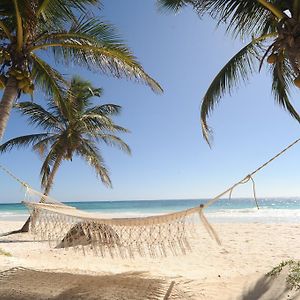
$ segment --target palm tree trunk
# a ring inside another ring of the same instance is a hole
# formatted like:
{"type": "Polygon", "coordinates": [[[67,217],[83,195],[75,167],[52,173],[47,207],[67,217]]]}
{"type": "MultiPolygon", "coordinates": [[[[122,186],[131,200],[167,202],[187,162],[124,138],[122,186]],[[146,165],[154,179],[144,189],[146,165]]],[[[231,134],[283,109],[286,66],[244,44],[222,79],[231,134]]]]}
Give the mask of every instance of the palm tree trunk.
{"type": "Polygon", "coordinates": [[[5,88],[0,105],[0,140],[2,140],[7,124],[11,110],[16,99],[17,99],[18,93],[17,80],[13,77],[9,77],[8,81],[5,88]]]}
{"type": "MultiPolygon", "coordinates": [[[[56,159],[51,172],[48,178],[48,180],[44,190],[44,195],[48,195],[53,185],[53,181],[57,171],[62,161],[63,157],[63,151],[62,153],[58,155],[57,159],[56,159]]],[[[39,201],[41,202],[45,202],[45,199],[43,198],[39,201]]]]}
{"type": "MultiPolygon", "coordinates": [[[[63,151],[57,158],[54,164],[51,172],[48,179],[46,186],[44,190],[44,195],[48,195],[53,185],[53,181],[57,171],[60,165],[63,158],[63,151]]],[[[12,234],[23,233],[29,232],[30,218],[32,217],[28,217],[28,218],[24,224],[21,229],[5,233],[0,235],[0,237],[12,235],[12,234]]],[[[40,200],[40,203],[44,203],[45,202],[45,198],[43,196],[40,200]]]]}

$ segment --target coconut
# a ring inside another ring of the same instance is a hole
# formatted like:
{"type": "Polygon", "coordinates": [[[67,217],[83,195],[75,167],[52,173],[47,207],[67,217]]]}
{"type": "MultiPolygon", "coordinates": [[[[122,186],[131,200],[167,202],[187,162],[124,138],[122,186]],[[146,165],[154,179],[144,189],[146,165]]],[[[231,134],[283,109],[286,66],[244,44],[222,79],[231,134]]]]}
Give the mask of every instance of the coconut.
{"type": "Polygon", "coordinates": [[[299,75],[296,79],[295,77],[294,83],[299,89],[300,87],[300,77],[299,75]]]}
{"type": "Polygon", "coordinates": [[[29,78],[30,78],[30,74],[31,76],[30,72],[26,71],[22,74],[24,74],[24,77],[29,78]]]}
{"type": "Polygon", "coordinates": [[[276,63],[278,56],[276,54],[272,54],[267,58],[267,62],[271,64],[272,64],[276,63]]]}
{"type": "Polygon", "coordinates": [[[14,77],[18,80],[23,80],[24,78],[23,74],[18,74],[14,77]]]}
{"type": "Polygon", "coordinates": [[[24,78],[18,82],[18,88],[23,89],[25,89],[23,88],[30,85],[30,81],[26,78],[24,78]]]}
{"type": "Polygon", "coordinates": [[[27,94],[31,94],[32,95],[34,91],[34,86],[35,85],[32,84],[24,86],[24,88],[22,88],[22,91],[27,94]]]}

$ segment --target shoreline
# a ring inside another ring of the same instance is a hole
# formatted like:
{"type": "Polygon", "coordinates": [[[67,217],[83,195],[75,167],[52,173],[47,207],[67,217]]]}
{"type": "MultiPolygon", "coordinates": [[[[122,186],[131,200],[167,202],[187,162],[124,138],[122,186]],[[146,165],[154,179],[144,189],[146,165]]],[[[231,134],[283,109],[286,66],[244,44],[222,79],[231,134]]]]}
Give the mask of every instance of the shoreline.
{"type": "MultiPolygon", "coordinates": [[[[249,285],[271,270],[275,266],[284,260],[295,259],[300,259],[300,242],[298,235],[300,227],[299,223],[290,224],[286,223],[281,224],[243,223],[232,223],[228,224],[212,224],[219,235],[223,243],[220,248],[208,235],[204,229],[200,229],[200,234],[193,241],[193,252],[185,256],[154,259],[139,257],[132,259],[111,258],[107,257],[103,258],[91,255],[87,255],[69,250],[51,248],[47,242],[35,242],[30,234],[20,234],[9,237],[0,238],[0,248],[7,252],[11,253],[11,257],[0,255],[0,272],[15,267],[22,267],[37,270],[44,270],[77,274],[88,274],[92,275],[115,274],[130,272],[142,272],[153,278],[163,278],[178,281],[190,281],[189,287],[195,295],[200,296],[196,299],[236,299],[245,292],[249,285]],[[221,293],[222,297],[217,296],[216,292],[221,293]]],[[[0,221],[0,232],[18,229],[22,222],[10,222],[0,221]]]]}
{"type": "MultiPolygon", "coordinates": [[[[227,211],[221,210],[212,212],[207,210],[205,214],[209,222],[217,224],[239,224],[237,223],[246,224],[294,224],[300,222],[300,209],[289,210],[273,209],[248,210],[231,209],[227,211]]],[[[166,211],[161,213],[128,211],[126,212],[106,212],[94,210],[95,211],[85,211],[87,212],[101,216],[105,219],[116,218],[132,218],[147,217],[157,215],[162,215],[171,213],[175,210],[166,211]]],[[[9,211],[6,212],[0,211],[0,222],[25,222],[29,216],[29,213],[17,213],[9,211]]]]}
{"type": "MultiPolygon", "coordinates": [[[[219,201],[212,206],[206,208],[205,213],[209,221],[213,223],[263,223],[267,224],[286,223],[296,223],[300,221],[300,201],[293,198],[275,198],[271,200],[262,199],[258,200],[260,209],[258,210],[254,204],[253,199],[249,198],[245,199],[234,198],[230,200],[219,201]]],[[[127,218],[146,217],[154,215],[159,215],[171,213],[195,207],[202,201],[199,200],[168,200],[140,201],[136,200],[132,201],[117,201],[81,202],[71,202],[67,204],[78,208],[77,209],[104,216],[102,218],[127,218]]],[[[26,207],[20,204],[0,204],[0,221],[25,221],[28,216],[28,211],[26,207]]]]}

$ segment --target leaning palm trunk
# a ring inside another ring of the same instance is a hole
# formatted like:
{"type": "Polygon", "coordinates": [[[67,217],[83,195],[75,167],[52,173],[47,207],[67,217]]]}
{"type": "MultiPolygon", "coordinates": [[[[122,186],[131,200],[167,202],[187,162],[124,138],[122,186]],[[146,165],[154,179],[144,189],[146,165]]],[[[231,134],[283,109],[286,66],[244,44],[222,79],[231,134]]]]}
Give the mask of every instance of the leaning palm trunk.
{"type": "MultiPolygon", "coordinates": [[[[47,196],[49,193],[53,185],[53,181],[56,173],[61,162],[63,158],[63,155],[59,155],[54,164],[51,172],[49,175],[46,186],[44,191],[44,195],[47,196]]],[[[16,230],[5,233],[1,235],[0,236],[8,236],[14,234],[22,233],[26,233],[29,232],[29,227],[31,219],[31,217],[28,217],[28,218],[24,224],[21,229],[16,230]]],[[[44,203],[45,201],[46,200],[42,197],[40,200],[40,203],[44,203]]]]}
{"type": "Polygon", "coordinates": [[[18,94],[17,80],[13,77],[10,77],[6,85],[0,104],[0,140],[2,139],[6,128],[10,113],[14,103],[17,98],[18,94]]]}
{"type": "MultiPolygon", "coordinates": [[[[2,139],[6,128],[10,113],[14,103],[17,98],[18,94],[17,82],[15,78],[14,77],[10,77],[6,85],[0,104],[0,140],[2,139]]],[[[20,230],[18,230],[9,232],[2,235],[0,236],[4,236],[13,234],[21,232],[28,232],[29,228],[29,221],[28,219],[20,230]]]]}
{"type": "MultiPolygon", "coordinates": [[[[63,154],[60,154],[55,161],[54,165],[53,166],[52,170],[49,175],[47,181],[44,191],[44,195],[48,196],[49,193],[53,185],[53,181],[57,171],[61,163],[63,158],[63,154]]],[[[40,202],[45,202],[45,199],[43,198],[41,198],[40,202]]]]}

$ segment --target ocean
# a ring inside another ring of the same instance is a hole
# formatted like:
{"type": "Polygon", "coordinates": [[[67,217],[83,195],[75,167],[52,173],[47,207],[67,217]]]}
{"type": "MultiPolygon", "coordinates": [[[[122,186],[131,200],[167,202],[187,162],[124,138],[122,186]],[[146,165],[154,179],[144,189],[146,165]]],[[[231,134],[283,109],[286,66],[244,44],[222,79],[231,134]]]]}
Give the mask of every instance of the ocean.
{"type": "MultiPolygon", "coordinates": [[[[239,222],[286,223],[296,223],[300,222],[300,198],[270,198],[258,199],[260,209],[258,210],[253,199],[248,198],[222,199],[217,202],[205,210],[206,215],[208,219],[214,222],[226,223],[239,222]]],[[[71,202],[65,203],[67,204],[89,212],[95,212],[114,217],[138,217],[168,213],[178,211],[197,206],[208,200],[199,200],[183,199],[181,200],[145,200],[123,201],[71,202]]],[[[28,211],[24,205],[20,204],[5,204],[0,204],[0,221],[6,221],[25,220],[28,216],[28,211]]]]}

